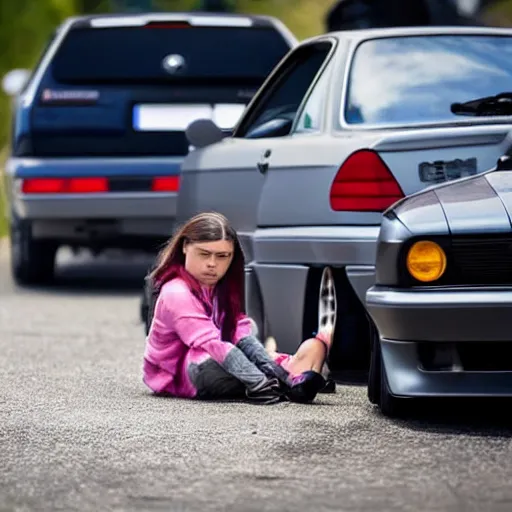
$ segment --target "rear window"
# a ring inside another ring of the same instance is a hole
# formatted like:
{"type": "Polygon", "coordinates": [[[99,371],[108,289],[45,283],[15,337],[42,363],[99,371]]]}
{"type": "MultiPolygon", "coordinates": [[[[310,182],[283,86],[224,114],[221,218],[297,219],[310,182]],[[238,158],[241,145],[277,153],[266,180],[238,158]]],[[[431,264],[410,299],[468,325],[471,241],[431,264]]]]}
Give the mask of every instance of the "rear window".
{"type": "Polygon", "coordinates": [[[62,83],[83,83],[134,82],[207,79],[211,81],[236,79],[260,83],[289,50],[289,45],[280,33],[271,28],[209,27],[163,28],[138,27],[75,29],[69,33],[59,48],[52,65],[54,79],[62,83]],[[186,61],[182,73],[172,75],[164,71],[163,60],[170,55],[180,55],[186,61]]]}
{"type": "Polygon", "coordinates": [[[342,115],[349,124],[369,125],[410,124],[430,122],[461,121],[461,116],[450,113],[450,105],[455,102],[463,102],[512,90],[512,38],[501,36],[467,36],[444,35],[440,36],[412,36],[371,40],[362,43],[356,50],[349,75],[349,87],[342,115]]]}

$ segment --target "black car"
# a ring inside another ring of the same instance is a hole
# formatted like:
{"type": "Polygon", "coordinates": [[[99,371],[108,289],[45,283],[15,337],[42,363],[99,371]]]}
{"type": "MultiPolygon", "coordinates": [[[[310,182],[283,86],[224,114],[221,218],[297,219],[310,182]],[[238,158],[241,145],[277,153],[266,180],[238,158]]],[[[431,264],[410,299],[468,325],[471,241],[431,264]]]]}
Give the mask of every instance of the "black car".
{"type": "Polygon", "coordinates": [[[368,386],[368,398],[388,417],[407,415],[411,403],[424,398],[486,398],[512,397],[512,335],[508,327],[512,311],[512,160],[508,155],[499,159],[497,166],[481,173],[432,186],[397,202],[384,213],[377,250],[375,283],[366,293],[366,304],[372,323],[371,359],[368,386]]]}
{"type": "Polygon", "coordinates": [[[7,164],[6,188],[10,201],[10,218],[13,276],[19,284],[32,284],[50,280],[54,274],[55,256],[59,246],[84,247],[97,252],[110,248],[129,248],[155,250],[173,231],[181,162],[190,149],[184,133],[189,123],[198,118],[213,118],[228,132],[235,126],[246,105],[274,67],[298,41],[278,20],[269,17],[205,13],[151,13],[90,16],[69,19],[57,30],[27,82],[17,97],[13,126],[11,156],[7,164]]]}

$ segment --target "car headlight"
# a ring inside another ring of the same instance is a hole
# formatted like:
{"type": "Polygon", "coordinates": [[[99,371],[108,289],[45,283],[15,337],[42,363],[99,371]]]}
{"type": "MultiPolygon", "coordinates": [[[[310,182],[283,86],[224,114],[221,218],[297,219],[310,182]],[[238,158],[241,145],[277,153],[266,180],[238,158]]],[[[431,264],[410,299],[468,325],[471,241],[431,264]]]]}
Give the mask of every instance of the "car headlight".
{"type": "Polygon", "coordinates": [[[406,263],[408,272],[417,280],[423,282],[431,282],[440,278],[444,273],[446,269],[447,261],[446,255],[443,249],[436,243],[432,241],[425,240],[414,243],[409,250],[407,254],[406,263]]]}

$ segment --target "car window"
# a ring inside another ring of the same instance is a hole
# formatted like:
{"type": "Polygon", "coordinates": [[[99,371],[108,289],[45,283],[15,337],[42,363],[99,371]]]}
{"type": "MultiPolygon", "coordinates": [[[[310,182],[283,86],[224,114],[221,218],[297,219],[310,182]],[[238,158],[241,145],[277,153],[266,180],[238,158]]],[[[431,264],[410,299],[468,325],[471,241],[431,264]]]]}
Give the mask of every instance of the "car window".
{"type": "Polygon", "coordinates": [[[410,124],[427,122],[460,121],[461,117],[452,113],[450,107],[453,102],[463,102],[512,90],[512,37],[472,35],[429,35],[385,38],[366,41],[359,45],[355,53],[349,74],[348,94],[340,114],[340,120],[352,125],[375,125],[410,124]]]}
{"type": "Polygon", "coordinates": [[[318,79],[305,103],[294,130],[297,133],[303,133],[316,132],[320,130],[323,117],[323,113],[331,75],[330,66],[324,70],[318,79]]]}
{"type": "Polygon", "coordinates": [[[236,137],[243,137],[269,121],[282,118],[293,121],[303,100],[329,53],[331,48],[331,43],[323,43],[315,45],[305,46],[294,51],[280,69],[276,76],[266,85],[265,90],[261,91],[255,103],[246,115],[234,135],[236,137]]]}
{"type": "Polygon", "coordinates": [[[154,29],[149,25],[144,27],[78,28],[71,30],[57,51],[52,64],[53,78],[61,83],[125,83],[174,80],[191,81],[198,79],[212,81],[224,81],[236,79],[240,82],[246,81],[247,85],[260,84],[290,49],[289,44],[277,30],[267,27],[220,27],[204,26],[192,27],[187,25],[175,27],[171,24],[157,24],[154,29]],[[163,69],[162,62],[166,56],[179,55],[186,61],[180,72],[172,76],[163,69]]]}

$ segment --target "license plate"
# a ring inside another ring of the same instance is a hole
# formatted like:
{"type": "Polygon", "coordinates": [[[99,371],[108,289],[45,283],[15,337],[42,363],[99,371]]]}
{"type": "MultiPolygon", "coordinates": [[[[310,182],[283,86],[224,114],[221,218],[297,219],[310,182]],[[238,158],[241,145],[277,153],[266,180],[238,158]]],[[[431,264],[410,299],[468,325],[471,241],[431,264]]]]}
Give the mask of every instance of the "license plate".
{"type": "Polygon", "coordinates": [[[222,129],[230,129],[234,127],[245,109],[245,104],[224,104],[210,105],[206,104],[182,105],[154,104],[147,104],[145,105],[135,105],[133,111],[133,128],[137,131],[185,131],[192,122],[198,119],[211,119],[222,129]]]}
{"type": "Polygon", "coordinates": [[[477,172],[477,158],[470,158],[465,160],[459,159],[448,161],[423,162],[419,164],[419,174],[421,182],[433,183],[437,183],[454,180],[464,177],[475,175],[477,172]]]}
{"type": "Polygon", "coordinates": [[[149,105],[135,105],[133,112],[133,128],[138,131],[184,131],[194,120],[202,118],[211,118],[211,105],[177,105],[151,104],[149,105]]]}

